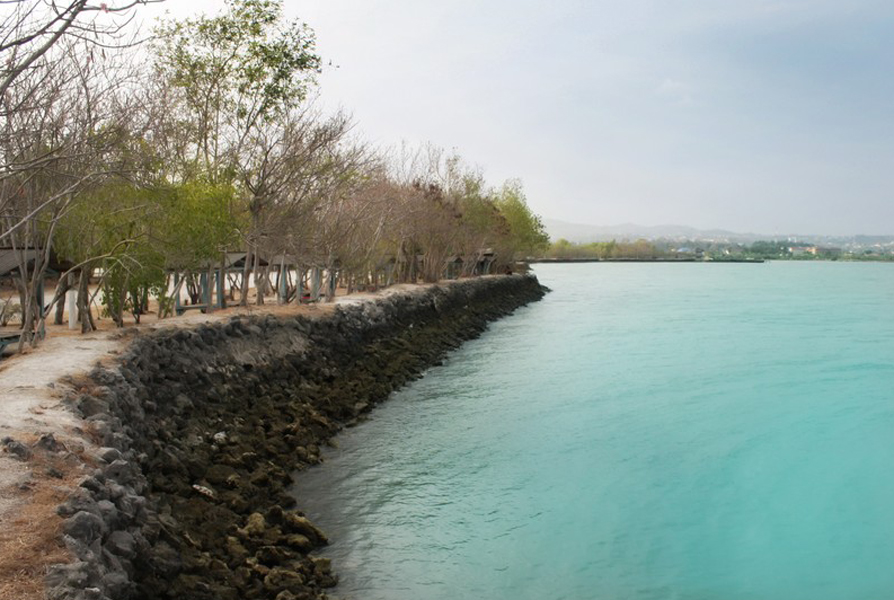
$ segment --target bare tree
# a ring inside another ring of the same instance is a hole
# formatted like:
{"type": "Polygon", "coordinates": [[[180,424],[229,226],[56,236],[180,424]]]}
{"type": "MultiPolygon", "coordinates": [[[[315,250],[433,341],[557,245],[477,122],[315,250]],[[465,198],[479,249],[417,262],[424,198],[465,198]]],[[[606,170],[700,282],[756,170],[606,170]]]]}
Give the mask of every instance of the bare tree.
{"type": "MultiPolygon", "coordinates": [[[[312,254],[315,246],[309,226],[324,199],[351,184],[362,171],[362,164],[365,158],[364,150],[359,145],[344,151],[343,142],[351,128],[351,120],[342,112],[325,118],[311,102],[294,109],[284,116],[284,122],[258,130],[237,160],[241,183],[249,193],[250,229],[245,236],[253,258],[252,267],[256,274],[257,303],[262,305],[266,291],[266,276],[259,268],[260,253],[277,254],[312,254]]],[[[249,265],[246,260],[241,301],[246,304],[249,265]]]]}
{"type": "MultiPolygon", "coordinates": [[[[388,213],[383,208],[383,172],[379,158],[364,144],[354,144],[343,146],[331,160],[336,167],[330,170],[321,187],[321,194],[315,209],[315,245],[324,267],[333,281],[337,271],[356,274],[367,269],[369,260],[382,237],[388,213]]],[[[327,288],[326,300],[331,302],[334,298],[335,287],[334,283],[327,288]]]]}
{"type": "Polygon", "coordinates": [[[39,58],[6,89],[5,99],[18,108],[0,119],[0,241],[18,257],[17,277],[23,316],[23,342],[38,342],[35,334],[42,329],[47,307],[40,305],[38,294],[50,259],[53,239],[59,221],[83,191],[113,174],[122,172],[129,158],[124,150],[131,110],[127,91],[131,76],[121,55],[104,59],[94,46],[77,39],[66,39],[57,44],[52,53],[39,58]]]}
{"type": "MultiPolygon", "coordinates": [[[[134,40],[126,36],[128,28],[135,14],[134,8],[140,5],[161,2],[165,0],[134,0],[94,2],[87,0],[73,0],[66,2],[55,0],[5,0],[0,8],[0,90],[1,100],[16,79],[38,65],[38,61],[47,55],[55,45],[66,37],[89,41],[101,46],[116,47],[133,44],[134,40]]],[[[16,106],[7,104],[2,108],[5,113],[15,110],[16,106]]]]}

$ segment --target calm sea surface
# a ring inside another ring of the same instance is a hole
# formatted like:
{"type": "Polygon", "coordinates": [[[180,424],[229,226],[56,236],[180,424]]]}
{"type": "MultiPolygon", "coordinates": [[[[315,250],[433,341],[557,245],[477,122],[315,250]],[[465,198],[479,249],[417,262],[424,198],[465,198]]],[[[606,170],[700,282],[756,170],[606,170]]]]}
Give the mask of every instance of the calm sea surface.
{"type": "Polygon", "coordinates": [[[344,433],[324,466],[302,475],[296,490],[300,503],[334,540],[328,552],[342,578],[336,595],[363,600],[507,599],[880,600],[894,599],[894,264],[784,263],[762,264],[615,264],[539,265],[535,272],[554,292],[497,324],[373,413],[372,421],[344,433]]]}

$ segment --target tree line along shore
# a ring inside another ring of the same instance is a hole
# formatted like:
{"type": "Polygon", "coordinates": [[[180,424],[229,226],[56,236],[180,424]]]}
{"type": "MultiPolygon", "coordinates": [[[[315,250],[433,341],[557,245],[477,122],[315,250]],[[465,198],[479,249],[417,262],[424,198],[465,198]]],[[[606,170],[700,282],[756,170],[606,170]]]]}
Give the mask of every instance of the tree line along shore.
{"type": "Polygon", "coordinates": [[[871,261],[894,261],[894,256],[888,247],[874,247],[844,248],[799,242],[774,240],[770,241],[759,240],[748,244],[724,241],[698,240],[630,240],[580,243],[561,238],[552,242],[535,260],[539,262],[625,261],[688,262],[698,261],[735,262],[762,262],[770,260],[791,260],[808,261],[812,260],[871,261]]]}
{"type": "Polygon", "coordinates": [[[161,20],[150,31],[134,25],[144,2],[101,3],[16,0],[4,7],[0,53],[0,281],[4,286],[0,319],[20,337],[19,347],[37,344],[48,318],[61,322],[64,297],[70,292],[82,332],[96,328],[94,306],[120,326],[152,309],[163,317],[193,306],[208,310],[230,304],[262,303],[273,295],[282,303],[334,295],[336,285],[355,291],[385,285],[510,271],[517,258],[543,252],[549,243],[542,222],[528,207],[520,179],[490,185],[479,168],[433,144],[380,149],[364,141],[346,112],[325,112],[317,98],[317,76],[325,67],[309,25],[285,18],[282,0],[230,0],[220,14],[161,20]],[[43,293],[48,278],[56,282],[54,294],[43,293]]]}

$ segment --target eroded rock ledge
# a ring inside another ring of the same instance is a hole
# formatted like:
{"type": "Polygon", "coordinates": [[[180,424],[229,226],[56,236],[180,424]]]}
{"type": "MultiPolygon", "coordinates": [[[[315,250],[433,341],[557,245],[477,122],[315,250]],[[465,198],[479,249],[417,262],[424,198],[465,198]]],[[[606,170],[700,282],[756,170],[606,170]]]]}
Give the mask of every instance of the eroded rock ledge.
{"type": "Polygon", "coordinates": [[[86,420],[88,433],[100,447],[95,471],[59,510],[64,517],[64,542],[78,559],[73,564],[56,566],[47,578],[50,599],[215,599],[322,599],[337,580],[327,560],[309,556],[310,551],[327,543],[326,535],[305,518],[286,491],[293,472],[319,462],[320,447],[338,432],[462,343],[479,335],[489,322],[543,296],[544,290],[534,277],[510,276],[466,280],[345,307],[324,318],[249,317],[187,329],[164,330],[136,338],[116,368],[95,370],[70,399],[86,420]]]}

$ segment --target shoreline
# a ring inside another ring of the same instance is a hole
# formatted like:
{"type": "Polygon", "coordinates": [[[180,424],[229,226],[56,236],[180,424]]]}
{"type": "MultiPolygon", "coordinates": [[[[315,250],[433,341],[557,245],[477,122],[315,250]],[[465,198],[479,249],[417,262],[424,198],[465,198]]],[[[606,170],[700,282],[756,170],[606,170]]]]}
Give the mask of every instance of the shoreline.
{"type": "Polygon", "coordinates": [[[670,257],[667,258],[555,258],[527,259],[529,264],[555,264],[578,263],[718,263],[722,264],[733,263],[763,264],[766,259],[749,259],[745,258],[715,259],[707,260],[694,257],[670,257]]]}
{"type": "MultiPolygon", "coordinates": [[[[93,597],[112,598],[322,598],[337,581],[328,560],[309,556],[310,551],[327,543],[325,535],[306,519],[287,492],[292,473],[320,462],[320,448],[342,428],[362,419],[370,409],[467,340],[479,336],[488,323],[545,294],[534,276],[500,276],[465,280],[353,300],[320,317],[242,316],[214,323],[137,333],[124,351],[86,377],[73,379],[65,401],[84,418],[82,435],[93,442],[80,454],[83,474],[73,494],[60,506],[62,540],[76,560],[53,568],[46,582],[52,599],[93,597]]],[[[72,452],[48,448],[46,455],[72,452]]]]}

